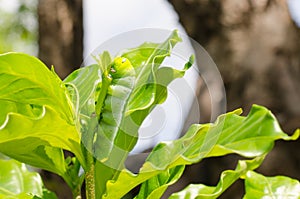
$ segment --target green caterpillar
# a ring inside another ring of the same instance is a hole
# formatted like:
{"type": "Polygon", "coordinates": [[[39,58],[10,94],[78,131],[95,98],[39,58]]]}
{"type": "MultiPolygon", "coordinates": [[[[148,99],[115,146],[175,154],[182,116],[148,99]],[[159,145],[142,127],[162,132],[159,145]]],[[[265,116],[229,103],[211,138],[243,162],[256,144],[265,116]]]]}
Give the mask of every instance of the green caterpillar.
{"type": "Polygon", "coordinates": [[[94,148],[94,153],[97,159],[103,162],[109,157],[112,150],[114,146],[113,142],[120,128],[121,123],[125,113],[126,105],[132,90],[134,86],[135,80],[135,71],[132,65],[128,59],[121,57],[117,57],[102,73],[102,81],[99,95],[96,106],[96,113],[99,117],[99,124],[97,132],[95,137],[94,148]]]}

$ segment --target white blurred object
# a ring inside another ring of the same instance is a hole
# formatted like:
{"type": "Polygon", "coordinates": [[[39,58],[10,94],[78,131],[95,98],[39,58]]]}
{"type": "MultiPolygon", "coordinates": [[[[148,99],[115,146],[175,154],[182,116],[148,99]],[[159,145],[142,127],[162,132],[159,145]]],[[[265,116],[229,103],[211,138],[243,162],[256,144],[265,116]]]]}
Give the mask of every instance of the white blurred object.
{"type": "Polygon", "coordinates": [[[288,5],[291,16],[293,20],[294,20],[298,27],[300,27],[300,0],[288,0],[288,5]]]}
{"type": "Polygon", "coordinates": [[[87,0],[83,1],[84,31],[84,53],[85,57],[89,55],[100,44],[118,34],[125,32],[143,28],[159,28],[172,30],[177,29],[184,34],[184,30],[178,21],[178,15],[167,1],[163,0],[132,0],[128,1],[120,0],[87,0]]]}

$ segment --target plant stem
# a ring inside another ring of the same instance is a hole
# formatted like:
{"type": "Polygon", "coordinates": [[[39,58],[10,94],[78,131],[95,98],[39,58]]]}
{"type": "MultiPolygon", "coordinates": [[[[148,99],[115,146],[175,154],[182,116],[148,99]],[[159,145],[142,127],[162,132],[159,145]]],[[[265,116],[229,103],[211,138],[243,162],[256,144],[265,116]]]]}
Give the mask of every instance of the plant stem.
{"type": "Polygon", "coordinates": [[[82,144],[82,148],[84,155],[85,153],[86,161],[85,159],[86,164],[86,168],[84,168],[85,172],[85,178],[86,194],[86,198],[89,199],[95,199],[95,188],[94,169],[94,157],[92,153],[93,149],[93,143],[94,137],[98,127],[98,118],[97,116],[93,114],[90,119],[90,123],[89,123],[87,131],[85,132],[85,136],[82,137],[82,141],[86,144],[82,144]]]}
{"type": "Polygon", "coordinates": [[[94,160],[93,155],[92,157],[90,153],[86,153],[88,154],[87,161],[88,159],[88,168],[85,175],[86,193],[86,198],[89,199],[96,199],[95,192],[95,187],[94,170],[94,160]]]}

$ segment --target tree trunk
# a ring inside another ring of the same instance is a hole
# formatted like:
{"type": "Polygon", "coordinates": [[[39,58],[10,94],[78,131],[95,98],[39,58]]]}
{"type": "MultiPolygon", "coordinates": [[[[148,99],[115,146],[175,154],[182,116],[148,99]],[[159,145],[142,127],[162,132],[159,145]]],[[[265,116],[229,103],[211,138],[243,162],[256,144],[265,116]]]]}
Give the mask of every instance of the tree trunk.
{"type": "Polygon", "coordinates": [[[83,31],[82,4],[82,0],[39,0],[38,8],[39,24],[39,58],[49,67],[54,66],[56,71],[61,78],[65,78],[68,74],[81,65],[83,57],[83,31]]]}
{"type": "MultiPolygon", "coordinates": [[[[289,13],[286,0],[225,0],[221,1],[217,0],[169,0],[179,15],[181,22],[190,36],[201,44],[209,53],[217,65],[222,75],[225,85],[227,96],[227,104],[228,110],[232,110],[238,107],[242,107],[247,113],[253,103],[266,106],[273,111],[282,125],[283,129],[290,133],[297,128],[299,128],[300,120],[300,94],[299,90],[300,80],[300,31],[293,22],[289,13]]],[[[280,143],[266,160],[261,169],[266,175],[287,175],[299,179],[300,173],[298,166],[300,159],[299,154],[295,151],[299,151],[299,141],[292,143],[280,143]],[[283,166],[280,162],[285,162],[283,166]]],[[[210,164],[201,172],[214,173],[218,177],[219,173],[209,170],[210,164]]],[[[224,164],[224,161],[219,160],[214,164],[224,164]]],[[[234,198],[233,194],[225,197],[234,198]]],[[[214,182],[210,181],[208,183],[216,183],[216,178],[214,182]]]]}
{"type": "MultiPolygon", "coordinates": [[[[56,72],[62,79],[64,78],[75,69],[80,67],[83,57],[83,31],[82,0],[39,0],[38,8],[39,26],[39,58],[49,67],[54,66],[56,72]]],[[[55,174],[43,171],[42,176],[47,179],[44,184],[50,189],[54,190],[59,198],[72,199],[71,191],[61,178],[56,175],[55,174]]]]}

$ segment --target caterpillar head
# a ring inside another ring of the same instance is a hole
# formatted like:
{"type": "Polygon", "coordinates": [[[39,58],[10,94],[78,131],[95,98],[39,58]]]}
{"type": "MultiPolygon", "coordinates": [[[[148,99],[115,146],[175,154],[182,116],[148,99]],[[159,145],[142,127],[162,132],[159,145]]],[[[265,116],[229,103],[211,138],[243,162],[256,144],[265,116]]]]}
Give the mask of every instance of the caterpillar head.
{"type": "Polygon", "coordinates": [[[110,73],[113,78],[116,78],[133,74],[134,73],[134,69],[131,63],[127,58],[121,57],[116,57],[113,62],[110,71],[110,73]]]}

